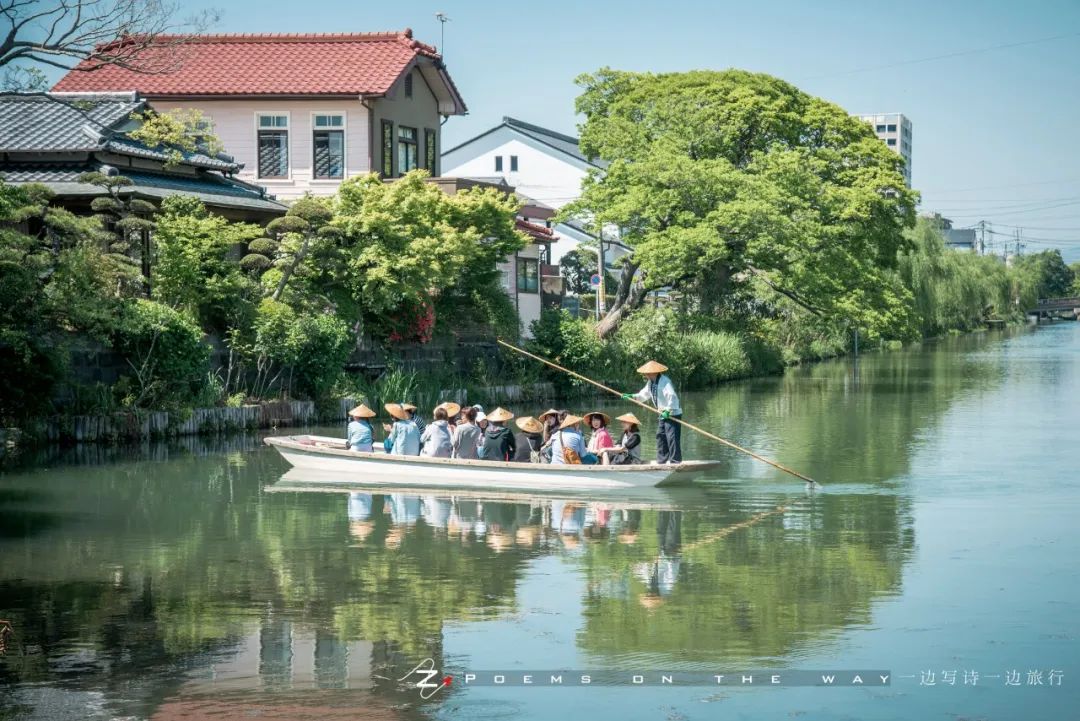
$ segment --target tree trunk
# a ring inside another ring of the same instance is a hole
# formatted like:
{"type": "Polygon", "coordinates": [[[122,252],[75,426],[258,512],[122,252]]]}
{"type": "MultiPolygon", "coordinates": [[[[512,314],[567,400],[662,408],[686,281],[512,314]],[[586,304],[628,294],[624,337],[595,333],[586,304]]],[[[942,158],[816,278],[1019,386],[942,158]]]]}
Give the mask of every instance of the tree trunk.
{"type": "Polygon", "coordinates": [[[635,276],[639,266],[635,263],[628,261],[623,265],[618,290],[611,308],[596,327],[597,334],[602,338],[606,338],[615,332],[620,324],[631,311],[641,306],[647,294],[643,282],[635,276]]]}
{"type": "Polygon", "coordinates": [[[282,274],[282,276],[274,292],[271,297],[272,300],[277,301],[279,300],[288,282],[295,270],[304,259],[310,240],[310,235],[305,234],[303,242],[292,263],[288,265],[282,274]]]}

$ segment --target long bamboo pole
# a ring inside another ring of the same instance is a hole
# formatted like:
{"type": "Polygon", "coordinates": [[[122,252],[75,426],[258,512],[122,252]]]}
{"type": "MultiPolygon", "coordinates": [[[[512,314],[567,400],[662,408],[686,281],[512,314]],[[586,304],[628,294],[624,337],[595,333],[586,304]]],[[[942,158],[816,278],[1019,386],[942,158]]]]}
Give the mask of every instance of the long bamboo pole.
{"type": "MultiPolygon", "coordinates": [[[[779,463],[757,454],[752,451],[680,419],[674,417],[667,419],[675,422],[700,434],[803,480],[811,484],[820,485],[811,478],[802,474],[779,463]]],[[[499,344],[516,352],[570,375],[617,396],[622,397],[622,392],[611,388],[542,357],[515,346],[500,339],[496,339],[499,344]]],[[[659,415],[661,411],[631,397],[630,401],[640,407],[659,415]]]]}

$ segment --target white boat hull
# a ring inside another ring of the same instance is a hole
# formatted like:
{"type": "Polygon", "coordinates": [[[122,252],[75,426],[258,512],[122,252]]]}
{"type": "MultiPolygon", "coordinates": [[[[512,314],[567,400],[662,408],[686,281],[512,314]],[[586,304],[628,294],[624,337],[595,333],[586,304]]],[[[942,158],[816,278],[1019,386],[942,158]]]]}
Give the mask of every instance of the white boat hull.
{"type": "Polygon", "coordinates": [[[460,488],[499,488],[533,490],[613,489],[656,486],[662,484],[683,482],[719,464],[711,462],[691,461],[675,464],[647,464],[624,466],[537,464],[491,461],[397,456],[378,451],[370,453],[345,450],[345,439],[310,436],[280,436],[266,438],[264,442],[276,448],[286,461],[296,468],[329,473],[346,481],[374,484],[441,486],[460,488]]]}

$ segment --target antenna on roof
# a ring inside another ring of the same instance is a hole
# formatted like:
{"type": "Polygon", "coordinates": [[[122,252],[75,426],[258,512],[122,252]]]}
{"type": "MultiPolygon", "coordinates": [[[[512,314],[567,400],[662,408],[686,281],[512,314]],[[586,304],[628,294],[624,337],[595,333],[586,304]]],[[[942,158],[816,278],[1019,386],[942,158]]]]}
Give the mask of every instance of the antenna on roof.
{"type": "Polygon", "coordinates": [[[442,11],[435,13],[436,18],[440,23],[440,42],[438,50],[444,60],[446,55],[444,46],[445,28],[446,23],[452,20],[442,11]]]}

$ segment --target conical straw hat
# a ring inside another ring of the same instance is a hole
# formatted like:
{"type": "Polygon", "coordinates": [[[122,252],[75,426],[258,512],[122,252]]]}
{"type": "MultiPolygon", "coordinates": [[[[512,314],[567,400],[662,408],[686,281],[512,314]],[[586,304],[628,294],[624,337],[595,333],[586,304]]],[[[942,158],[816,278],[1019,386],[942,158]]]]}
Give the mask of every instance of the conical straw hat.
{"type": "Polygon", "coordinates": [[[641,424],[640,420],[632,413],[627,413],[620,416],[615,420],[617,420],[634,424],[640,426],[641,424]]]}
{"type": "Polygon", "coordinates": [[[581,417],[572,414],[568,414],[559,427],[561,431],[571,427],[578,425],[582,421],[581,417]]]}
{"type": "Polygon", "coordinates": [[[513,418],[514,414],[508,410],[498,407],[486,416],[488,421],[493,422],[504,422],[513,418]]]}
{"type": "Polygon", "coordinates": [[[401,404],[389,403],[384,405],[384,409],[393,417],[400,420],[408,420],[409,417],[407,412],[401,404]]]}
{"type": "Polygon", "coordinates": [[[597,411],[586,413],[583,417],[584,422],[591,426],[591,421],[594,416],[600,416],[603,420],[605,425],[608,425],[610,422],[610,416],[604,413],[597,411]]]}
{"type": "Polygon", "coordinates": [[[439,404],[436,408],[442,408],[447,412],[448,417],[452,418],[458,415],[461,410],[460,404],[450,401],[439,404]]]}
{"type": "Polygon", "coordinates": [[[349,411],[348,415],[354,417],[368,418],[375,417],[376,413],[364,404],[361,404],[349,411]]]}
{"type": "Polygon", "coordinates": [[[522,431],[529,433],[543,433],[543,424],[535,418],[526,416],[526,417],[517,418],[515,422],[522,431]]]}
{"type": "Polygon", "coordinates": [[[407,411],[416,411],[418,407],[409,402],[405,402],[399,405],[407,411]]]}
{"type": "Polygon", "coordinates": [[[654,360],[651,360],[646,363],[637,369],[637,372],[642,374],[659,373],[663,373],[667,371],[668,367],[654,360]]]}
{"type": "Polygon", "coordinates": [[[549,416],[558,416],[559,411],[555,409],[550,409],[537,416],[538,419],[542,420],[549,416]]]}

